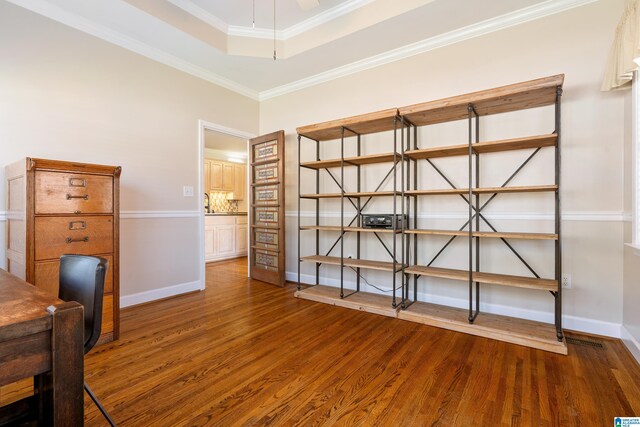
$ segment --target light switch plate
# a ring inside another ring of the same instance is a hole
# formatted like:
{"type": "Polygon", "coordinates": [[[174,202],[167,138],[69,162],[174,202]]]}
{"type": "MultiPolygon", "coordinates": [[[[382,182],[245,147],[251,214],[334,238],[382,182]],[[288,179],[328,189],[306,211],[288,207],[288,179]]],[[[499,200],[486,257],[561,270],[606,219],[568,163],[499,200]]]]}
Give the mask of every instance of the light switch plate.
{"type": "Polygon", "coordinates": [[[194,191],[193,186],[183,186],[183,193],[184,197],[193,197],[194,195],[194,191]]]}

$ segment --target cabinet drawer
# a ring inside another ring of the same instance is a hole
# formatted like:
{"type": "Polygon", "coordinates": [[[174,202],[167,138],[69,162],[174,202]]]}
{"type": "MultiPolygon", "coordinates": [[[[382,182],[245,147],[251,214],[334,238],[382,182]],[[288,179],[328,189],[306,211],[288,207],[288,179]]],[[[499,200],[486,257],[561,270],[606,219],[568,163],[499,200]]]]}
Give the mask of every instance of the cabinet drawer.
{"type": "Polygon", "coordinates": [[[103,302],[103,310],[101,334],[102,335],[106,333],[113,332],[114,319],[113,300],[113,294],[104,295],[103,302]]]}
{"type": "Polygon", "coordinates": [[[36,217],[35,222],[35,260],[56,259],[65,254],[80,254],[87,255],[107,253],[113,253],[113,218],[109,216],[98,216],[94,217],[36,217]]]}
{"type": "Polygon", "coordinates": [[[236,224],[242,225],[243,224],[247,224],[247,216],[237,216],[236,219],[236,224]]]}
{"type": "MultiPolygon", "coordinates": [[[[58,297],[59,287],[59,272],[60,264],[59,260],[53,260],[51,261],[39,261],[35,263],[35,286],[46,291],[53,296],[58,297]]],[[[113,293],[113,273],[112,264],[113,257],[110,255],[99,255],[108,260],[108,266],[105,278],[104,290],[104,294],[113,293]]]]}
{"type": "Polygon", "coordinates": [[[113,178],[108,176],[41,171],[35,171],[35,214],[72,213],[113,213],[113,178]]]}

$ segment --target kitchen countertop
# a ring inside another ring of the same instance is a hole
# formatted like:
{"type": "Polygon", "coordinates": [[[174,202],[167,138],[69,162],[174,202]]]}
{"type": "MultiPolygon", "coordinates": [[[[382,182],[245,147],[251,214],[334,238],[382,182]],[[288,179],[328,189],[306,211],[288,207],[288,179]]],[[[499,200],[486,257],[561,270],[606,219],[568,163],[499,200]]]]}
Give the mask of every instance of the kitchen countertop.
{"type": "Polygon", "coordinates": [[[215,212],[213,213],[205,213],[205,216],[247,216],[247,212],[215,212]]]}

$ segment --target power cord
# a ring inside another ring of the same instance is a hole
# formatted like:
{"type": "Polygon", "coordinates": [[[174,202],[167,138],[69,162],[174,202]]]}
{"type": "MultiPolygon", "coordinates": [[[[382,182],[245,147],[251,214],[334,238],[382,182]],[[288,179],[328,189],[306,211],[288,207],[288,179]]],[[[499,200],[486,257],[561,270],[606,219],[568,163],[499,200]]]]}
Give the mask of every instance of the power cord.
{"type": "MultiPolygon", "coordinates": [[[[373,288],[385,293],[392,292],[394,288],[390,289],[383,289],[377,286],[372,284],[361,274],[357,273],[357,269],[353,267],[349,267],[369,286],[373,287],[373,288]]],[[[396,291],[402,288],[398,287],[394,289],[396,290],[396,291]]],[[[349,257],[347,258],[351,259],[353,258],[349,257]]]]}

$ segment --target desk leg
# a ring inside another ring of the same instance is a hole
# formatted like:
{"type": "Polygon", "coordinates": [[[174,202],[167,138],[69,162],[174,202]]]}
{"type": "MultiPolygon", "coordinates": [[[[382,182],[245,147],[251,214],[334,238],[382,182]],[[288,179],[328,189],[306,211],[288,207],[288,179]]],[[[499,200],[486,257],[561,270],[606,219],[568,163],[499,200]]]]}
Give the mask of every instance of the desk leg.
{"type": "Polygon", "coordinates": [[[83,337],[84,329],[83,325],[84,321],[83,309],[81,305],[75,302],[69,302],[47,308],[53,317],[52,338],[52,368],[49,374],[41,375],[37,382],[41,392],[42,416],[46,425],[61,426],[82,426],[84,422],[84,411],[83,388],[84,378],[83,351],[84,341],[83,337]]]}

